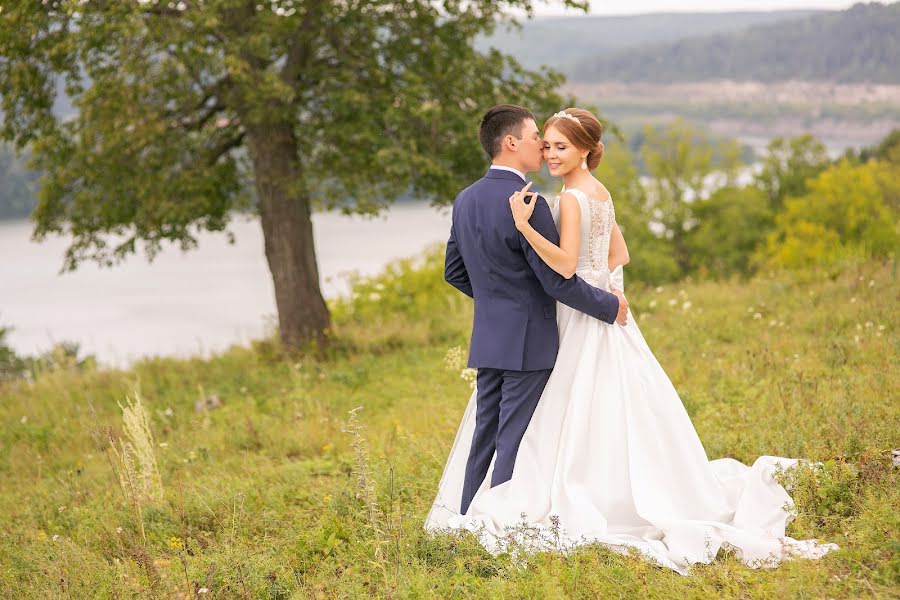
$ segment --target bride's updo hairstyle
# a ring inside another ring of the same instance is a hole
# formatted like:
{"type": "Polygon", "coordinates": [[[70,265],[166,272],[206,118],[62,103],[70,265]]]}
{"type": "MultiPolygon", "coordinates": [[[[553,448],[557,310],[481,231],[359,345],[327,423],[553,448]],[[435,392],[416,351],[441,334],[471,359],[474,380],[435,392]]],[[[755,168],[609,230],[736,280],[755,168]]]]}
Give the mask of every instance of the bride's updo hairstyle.
{"type": "Polygon", "coordinates": [[[601,142],[602,126],[598,119],[589,111],[577,108],[568,108],[563,111],[575,119],[559,116],[552,116],[544,123],[544,133],[552,126],[557,129],[579,149],[589,151],[586,161],[589,170],[593,170],[600,164],[605,145],[601,142]]]}

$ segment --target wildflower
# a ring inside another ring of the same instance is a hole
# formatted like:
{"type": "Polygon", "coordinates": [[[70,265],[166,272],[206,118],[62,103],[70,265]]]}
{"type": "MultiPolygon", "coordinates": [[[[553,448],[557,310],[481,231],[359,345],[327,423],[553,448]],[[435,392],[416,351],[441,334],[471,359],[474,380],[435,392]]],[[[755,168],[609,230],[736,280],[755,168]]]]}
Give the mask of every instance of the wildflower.
{"type": "Polygon", "coordinates": [[[205,587],[201,587],[198,591],[198,594],[205,594],[209,592],[209,589],[205,587]]]}
{"type": "Polygon", "coordinates": [[[874,287],[875,283],[875,281],[874,280],[870,280],[868,286],[870,287],[874,287]]]}
{"type": "Polygon", "coordinates": [[[168,447],[168,443],[166,442],[160,442],[159,445],[160,448],[166,448],[168,447]]]}
{"type": "Polygon", "coordinates": [[[57,541],[59,539],[59,535],[58,534],[54,534],[51,539],[53,540],[51,541],[57,541]]]}
{"type": "Polygon", "coordinates": [[[183,549],[184,545],[183,541],[179,537],[173,536],[168,539],[168,546],[174,550],[179,550],[183,549]]]}
{"type": "Polygon", "coordinates": [[[63,512],[67,507],[65,505],[58,507],[58,512],[63,512]]]}
{"type": "Polygon", "coordinates": [[[857,344],[860,343],[860,336],[856,335],[855,337],[854,335],[854,340],[857,344]]]}
{"type": "Polygon", "coordinates": [[[769,326],[772,327],[776,326],[777,325],[777,321],[776,320],[772,320],[769,322],[769,326]]]}
{"type": "Polygon", "coordinates": [[[870,321],[868,321],[865,323],[865,327],[867,328],[871,328],[873,325],[874,324],[870,321]]]}
{"type": "Polygon", "coordinates": [[[754,320],[758,320],[762,318],[762,317],[761,313],[757,312],[753,315],[754,320]]]}
{"type": "Polygon", "coordinates": [[[884,331],[885,329],[885,325],[879,325],[878,328],[879,331],[884,331]]]}
{"type": "Polygon", "coordinates": [[[749,306],[747,310],[748,313],[752,313],[756,310],[755,309],[753,306],[749,306]]]}
{"type": "Polygon", "coordinates": [[[376,301],[380,299],[381,297],[380,293],[375,292],[373,292],[368,295],[368,299],[371,301],[376,301]]]}
{"type": "Polygon", "coordinates": [[[330,495],[325,495],[323,499],[326,502],[330,502],[332,499],[332,495],[328,494],[330,495]]]}
{"type": "Polygon", "coordinates": [[[460,375],[463,380],[468,381],[473,389],[476,387],[477,370],[472,368],[466,368],[461,371],[460,375]]]}
{"type": "Polygon", "coordinates": [[[657,302],[654,298],[654,300],[651,300],[649,304],[649,308],[655,308],[657,304],[657,302]]]}
{"type": "Polygon", "coordinates": [[[123,528],[120,526],[119,525],[116,529],[116,533],[118,534],[122,534],[123,532],[123,528]]]}
{"type": "Polygon", "coordinates": [[[793,355],[794,359],[799,359],[799,354],[795,354],[793,355]]]}
{"type": "Polygon", "coordinates": [[[25,424],[27,423],[28,419],[28,417],[24,415],[23,415],[20,420],[20,423],[24,425],[25,424]]]}
{"type": "Polygon", "coordinates": [[[674,298],[673,298],[668,301],[668,305],[670,306],[674,306],[677,302],[678,301],[674,298]]]}
{"type": "Polygon", "coordinates": [[[445,356],[444,361],[445,368],[452,371],[455,371],[463,367],[464,361],[464,355],[462,347],[458,346],[449,348],[445,356]]]}
{"type": "Polygon", "coordinates": [[[685,301],[682,305],[682,310],[685,311],[686,311],[691,308],[692,304],[690,301],[685,301]]]}
{"type": "Polygon", "coordinates": [[[852,297],[850,300],[850,303],[855,303],[857,301],[856,297],[852,297]]]}
{"type": "Polygon", "coordinates": [[[655,292],[657,293],[661,293],[663,291],[663,287],[662,286],[658,286],[655,288],[655,292]]]}
{"type": "Polygon", "coordinates": [[[324,444],[321,449],[322,453],[327,452],[329,451],[331,447],[330,444],[324,444]]]}
{"type": "Polygon", "coordinates": [[[858,323],[856,325],[856,329],[858,330],[862,330],[862,325],[858,323]]]}
{"type": "Polygon", "coordinates": [[[171,407],[167,407],[164,412],[163,414],[167,417],[171,417],[174,415],[174,411],[171,407]]]}

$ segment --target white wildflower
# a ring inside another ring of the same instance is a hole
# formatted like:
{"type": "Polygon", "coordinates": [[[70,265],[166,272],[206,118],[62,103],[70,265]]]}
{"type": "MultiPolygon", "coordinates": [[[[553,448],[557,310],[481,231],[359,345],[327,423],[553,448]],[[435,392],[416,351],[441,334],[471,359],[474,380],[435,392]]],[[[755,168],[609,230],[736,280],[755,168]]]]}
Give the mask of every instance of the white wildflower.
{"type": "Polygon", "coordinates": [[[25,415],[23,415],[20,420],[20,423],[24,425],[25,424],[27,423],[28,419],[29,418],[25,415]]]}
{"type": "Polygon", "coordinates": [[[673,298],[669,300],[668,303],[669,306],[673,306],[677,304],[677,300],[674,298],[673,298]]]}
{"type": "Polygon", "coordinates": [[[164,412],[163,414],[167,417],[171,417],[174,415],[174,411],[171,407],[167,407],[164,412]]]}
{"type": "Polygon", "coordinates": [[[753,315],[754,320],[758,320],[762,318],[762,317],[761,313],[757,312],[753,315]]]}
{"type": "Polygon", "coordinates": [[[654,298],[654,300],[651,300],[649,304],[649,308],[655,308],[657,304],[657,302],[654,298]]]}
{"type": "Polygon", "coordinates": [[[691,308],[692,304],[690,301],[685,301],[682,305],[682,310],[685,311],[689,310],[691,308]]]}

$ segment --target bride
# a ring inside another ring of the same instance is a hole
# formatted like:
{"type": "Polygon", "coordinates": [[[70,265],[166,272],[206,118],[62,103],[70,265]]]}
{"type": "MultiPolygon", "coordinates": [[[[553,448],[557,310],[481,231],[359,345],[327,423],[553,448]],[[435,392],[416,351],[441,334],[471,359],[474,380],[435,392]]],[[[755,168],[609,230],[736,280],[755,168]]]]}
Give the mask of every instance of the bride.
{"type": "MultiPolygon", "coordinates": [[[[465,514],[459,514],[466,462],[475,426],[476,396],[473,392],[455,439],[425,527],[430,530],[462,529],[474,532],[489,551],[568,549],[584,544],[599,544],[625,554],[631,547],[648,559],[687,576],[691,563],[711,563],[720,548],[727,545],[750,567],[773,566],[791,555],[817,559],[837,545],[795,540],[784,535],[793,501],[772,475],[796,464],[799,460],[762,455],[750,467],[728,457],[710,461],[673,385],[647,345],[632,314],[624,326],[610,326],[558,302],[559,351],[555,365],[519,447],[511,480],[490,488],[492,465],[465,514]]],[[[576,275],[598,288],[624,291],[623,268],[629,261],[627,246],[617,223],[611,194],[591,173],[602,158],[601,125],[594,115],[584,109],[570,108],[553,115],[544,125],[544,157],[552,176],[562,177],[565,185],[553,214],[560,233],[560,246],[550,243],[528,224],[535,202],[525,203],[526,192],[509,198],[516,226],[546,264],[565,277],[576,275]]]]}

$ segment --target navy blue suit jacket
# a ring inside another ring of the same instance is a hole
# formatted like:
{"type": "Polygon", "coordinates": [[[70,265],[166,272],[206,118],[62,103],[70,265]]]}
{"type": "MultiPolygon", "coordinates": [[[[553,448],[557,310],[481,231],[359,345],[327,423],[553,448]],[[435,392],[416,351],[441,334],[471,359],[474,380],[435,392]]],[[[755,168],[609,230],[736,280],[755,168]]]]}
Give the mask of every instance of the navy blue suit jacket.
{"type": "MultiPolygon", "coordinates": [[[[558,333],[556,319],[556,300],[608,323],[614,323],[618,310],[618,299],[612,294],[591,286],[576,276],[566,279],[547,266],[517,229],[511,214],[508,198],[525,185],[515,173],[491,168],[484,177],[462,191],[454,201],[451,230],[445,256],[445,280],[475,300],[474,317],[468,364],[472,368],[490,368],[519,371],[553,369],[558,349],[558,333]]],[[[530,224],[545,237],[558,246],[559,236],[546,201],[539,196],[530,224]]]]}

